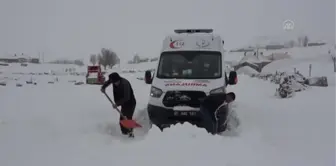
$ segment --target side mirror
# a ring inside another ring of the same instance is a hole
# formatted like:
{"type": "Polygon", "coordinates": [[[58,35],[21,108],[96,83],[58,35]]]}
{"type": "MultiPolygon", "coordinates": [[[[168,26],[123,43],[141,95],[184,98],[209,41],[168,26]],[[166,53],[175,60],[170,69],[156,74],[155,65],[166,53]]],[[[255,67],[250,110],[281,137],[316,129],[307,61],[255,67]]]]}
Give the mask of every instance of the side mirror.
{"type": "Polygon", "coordinates": [[[233,85],[237,84],[238,81],[237,74],[235,71],[231,71],[229,74],[229,79],[228,77],[227,81],[229,85],[233,85]]]}
{"type": "Polygon", "coordinates": [[[144,79],[146,84],[151,84],[153,79],[152,78],[152,74],[150,70],[148,70],[145,72],[145,76],[144,79]]]}

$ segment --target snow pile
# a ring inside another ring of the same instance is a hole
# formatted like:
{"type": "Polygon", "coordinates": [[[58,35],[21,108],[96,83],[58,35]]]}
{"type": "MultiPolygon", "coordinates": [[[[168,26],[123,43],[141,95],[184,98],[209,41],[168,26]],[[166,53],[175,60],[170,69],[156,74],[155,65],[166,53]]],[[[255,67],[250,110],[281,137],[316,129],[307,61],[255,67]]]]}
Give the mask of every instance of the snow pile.
{"type": "Polygon", "coordinates": [[[299,92],[307,89],[308,86],[304,84],[306,79],[303,77],[299,77],[302,76],[298,74],[290,75],[285,74],[280,76],[280,81],[279,79],[280,85],[279,83],[279,88],[276,89],[276,96],[280,96],[282,98],[287,98],[291,97],[296,93],[294,92],[299,92]]]}
{"type": "Polygon", "coordinates": [[[172,108],[174,109],[172,110],[177,111],[191,111],[191,110],[195,111],[199,111],[200,110],[192,107],[186,106],[176,106],[172,108]]]}
{"type": "Polygon", "coordinates": [[[254,69],[248,66],[246,66],[239,68],[237,71],[236,69],[237,74],[241,74],[252,75],[260,73],[258,72],[254,69]]]}
{"type": "Polygon", "coordinates": [[[324,76],[327,77],[329,87],[330,86],[335,86],[335,76],[333,62],[328,53],[328,46],[321,46],[323,47],[303,48],[294,48],[291,50],[287,50],[292,52],[291,55],[291,59],[286,59],[274,61],[263,68],[261,73],[273,73],[280,72],[293,73],[299,71],[300,73],[308,78],[316,77],[320,77],[324,76]],[[300,53],[305,53],[302,55],[298,54],[300,53]]]}
{"type": "Polygon", "coordinates": [[[244,57],[239,61],[237,62],[239,63],[234,62],[226,63],[234,65],[234,68],[238,73],[243,74],[252,75],[250,74],[260,73],[263,67],[268,64],[271,63],[271,60],[267,59],[263,54],[262,52],[256,52],[252,53],[245,53],[244,57]],[[242,68],[244,69],[241,69],[242,68]]]}
{"type": "MultiPolygon", "coordinates": [[[[335,51],[334,50],[333,46],[327,45],[322,46],[314,47],[297,47],[285,49],[273,50],[263,50],[261,55],[260,51],[254,53],[252,52],[247,52],[245,57],[243,53],[229,53],[225,56],[225,60],[228,65],[235,66],[236,71],[243,66],[248,66],[252,68],[258,72],[267,72],[265,73],[280,71],[286,71],[290,70],[292,71],[296,68],[301,71],[305,70],[305,75],[308,75],[308,67],[311,63],[314,69],[313,72],[314,74],[321,75],[319,71],[321,65],[328,65],[329,70],[333,71],[332,60],[331,56],[329,52],[335,51]]],[[[335,77],[332,75],[328,75],[328,79],[332,77],[335,77]]]]}
{"type": "MultiPolygon", "coordinates": [[[[147,141],[151,142],[152,141],[159,141],[165,138],[175,135],[179,134],[179,139],[189,140],[192,138],[197,138],[195,137],[212,139],[213,137],[212,135],[208,134],[206,130],[205,129],[201,129],[191,125],[192,124],[186,123],[184,124],[179,124],[173,125],[169,128],[164,129],[164,132],[161,133],[160,129],[155,126],[152,127],[147,136],[147,141]],[[162,134],[157,134],[160,133],[162,134]],[[183,133],[185,134],[180,134],[183,133]]],[[[221,137],[219,136],[214,136],[217,137],[221,137]]]]}
{"type": "Polygon", "coordinates": [[[290,55],[286,52],[282,53],[273,53],[267,56],[264,57],[267,59],[273,61],[277,60],[290,59],[291,57],[291,55],[290,55]]]}
{"type": "MultiPolygon", "coordinates": [[[[273,74],[270,74],[266,75],[267,79],[269,78],[270,81],[276,84],[279,84],[285,80],[283,79],[291,79],[303,84],[305,84],[305,83],[307,79],[307,78],[302,75],[302,74],[298,72],[294,73],[281,72],[277,72],[273,74]]],[[[258,77],[262,77],[263,75],[261,74],[259,75],[258,76],[258,77]]]]}
{"type": "Polygon", "coordinates": [[[320,77],[313,77],[309,78],[304,76],[299,72],[298,71],[294,73],[286,72],[277,72],[273,74],[271,73],[265,74],[267,73],[264,73],[254,74],[250,76],[265,80],[269,80],[271,82],[279,85],[279,86],[276,90],[276,96],[278,96],[282,98],[292,97],[296,91],[297,92],[303,91],[309,88],[309,86],[329,87],[327,86],[329,86],[327,77],[324,76],[320,77]]]}
{"type": "Polygon", "coordinates": [[[260,55],[248,54],[242,58],[239,63],[241,64],[245,62],[256,64],[264,62],[270,62],[270,60],[266,58],[264,57],[266,56],[260,55]]]}

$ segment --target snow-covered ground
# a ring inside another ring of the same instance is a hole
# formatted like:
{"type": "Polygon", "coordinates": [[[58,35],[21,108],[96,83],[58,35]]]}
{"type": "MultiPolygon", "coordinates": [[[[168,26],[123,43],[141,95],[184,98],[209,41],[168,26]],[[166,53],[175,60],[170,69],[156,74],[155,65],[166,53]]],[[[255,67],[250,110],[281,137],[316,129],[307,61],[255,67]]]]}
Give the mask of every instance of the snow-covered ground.
{"type": "MultiPolygon", "coordinates": [[[[90,85],[82,85],[76,86],[67,80],[74,79],[83,79],[82,76],[60,76],[57,84],[46,84],[51,77],[45,76],[37,76],[38,85],[25,85],[21,87],[16,87],[11,84],[7,86],[0,86],[0,166],[51,166],[134,165],[140,166],[157,165],[164,166],[181,165],[185,166],[192,165],[253,166],[335,166],[335,85],[323,88],[315,87],[296,94],[294,98],[286,99],[279,99],[274,96],[276,85],[269,82],[243,75],[239,75],[239,84],[229,87],[229,91],[235,91],[237,98],[233,105],[241,121],[241,133],[237,136],[214,136],[207,134],[205,130],[188,125],[177,125],[162,132],[155,127],[147,132],[148,126],[146,122],[144,112],[148,99],[150,85],[146,85],[143,81],[137,79],[133,73],[124,73],[123,76],[129,79],[133,86],[137,100],[136,119],[145,126],[142,130],[136,130],[136,139],[132,141],[121,137],[118,125],[118,115],[100,92],[100,86],[90,85]]],[[[283,69],[292,70],[293,66],[299,65],[303,61],[290,62],[279,65],[283,69]]],[[[331,72],[329,68],[316,66],[316,70],[323,70],[335,80],[335,74],[331,72]]],[[[107,92],[112,96],[112,89],[108,88],[107,92]]],[[[326,65],[330,63],[320,60],[326,65]]]]}
{"type": "MultiPolygon", "coordinates": [[[[332,45],[326,45],[324,46],[311,47],[303,48],[297,48],[274,50],[262,51],[266,57],[275,54],[275,56],[283,57],[285,59],[276,60],[267,65],[262,69],[262,73],[275,73],[276,71],[285,72],[291,72],[298,71],[307,77],[327,76],[329,85],[335,86],[335,79],[334,68],[332,58],[328,51],[330,50],[333,56],[335,55],[335,51],[332,45]],[[311,64],[311,75],[309,75],[309,68],[311,64]],[[283,55],[284,52],[287,55],[283,55]]],[[[250,55],[244,57],[244,53],[237,53],[229,53],[226,57],[226,61],[229,61],[233,64],[237,64],[239,61],[243,62],[247,61],[251,63],[256,62],[260,62],[261,59],[256,60],[256,56],[250,55]]],[[[246,66],[241,68],[236,72],[243,74],[254,74],[259,73],[251,68],[246,66]]]]}
{"type": "Polygon", "coordinates": [[[28,64],[28,66],[27,67],[23,67],[19,64],[13,63],[9,63],[9,66],[0,66],[0,71],[2,71],[8,73],[30,73],[37,72],[35,73],[44,72],[54,72],[58,73],[61,72],[65,72],[66,69],[73,69],[74,67],[74,72],[86,72],[87,68],[84,66],[80,67],[75,65],[70,64],[66,65],[58,64],[28,64]]]}

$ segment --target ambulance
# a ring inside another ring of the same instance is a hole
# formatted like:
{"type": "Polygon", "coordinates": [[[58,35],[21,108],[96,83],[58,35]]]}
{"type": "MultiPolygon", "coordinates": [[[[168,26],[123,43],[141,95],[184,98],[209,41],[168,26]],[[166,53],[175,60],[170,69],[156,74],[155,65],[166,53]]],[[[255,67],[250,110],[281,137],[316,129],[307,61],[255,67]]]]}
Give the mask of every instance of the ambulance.
{"type": "Polygon", "coordinates": [[[157,67],[154,74],[148,70],[145,74],[145,82],[151,85],[148,106],[147,104],[148,114],[151,122],[162,130],[174,124],[188,122],[199,127],[203,127],[201,121],[202,118],[199,111],[200,107],[200,100],[210,94],[217,93],[226,93],[226,89],[227,85],[233,85],[237,83],[237,75],[235,71],[228,72],[224,66],[224,41],[220,36],[213,33],[213,29],[175,29],[175,33],[164,38],[157,67]]]}

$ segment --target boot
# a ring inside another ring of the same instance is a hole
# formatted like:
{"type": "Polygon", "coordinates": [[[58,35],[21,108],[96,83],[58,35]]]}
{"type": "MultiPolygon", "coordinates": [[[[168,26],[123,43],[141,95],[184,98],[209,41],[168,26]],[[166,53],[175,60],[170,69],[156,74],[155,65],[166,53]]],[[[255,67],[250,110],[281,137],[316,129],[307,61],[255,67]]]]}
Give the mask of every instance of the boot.
{"type": "Polygon", "coordinates": [[[128,135],[129,138],[134,138],[134,133],[132,132],[131,131],[128,135]]]}

